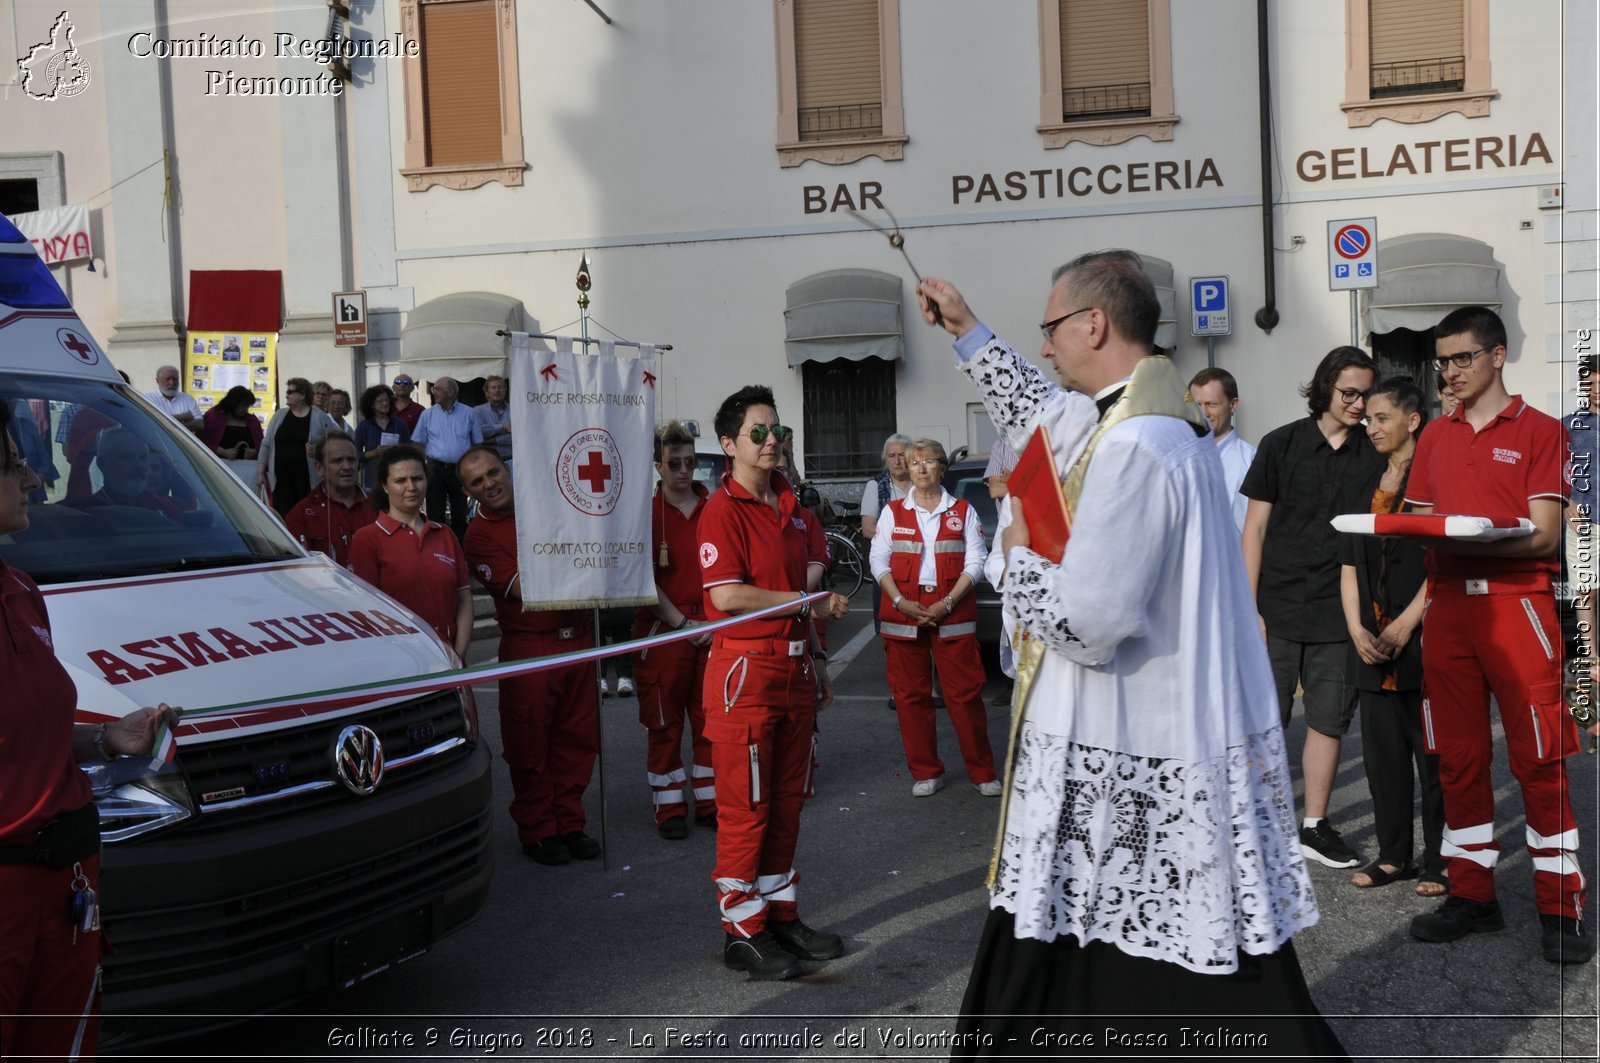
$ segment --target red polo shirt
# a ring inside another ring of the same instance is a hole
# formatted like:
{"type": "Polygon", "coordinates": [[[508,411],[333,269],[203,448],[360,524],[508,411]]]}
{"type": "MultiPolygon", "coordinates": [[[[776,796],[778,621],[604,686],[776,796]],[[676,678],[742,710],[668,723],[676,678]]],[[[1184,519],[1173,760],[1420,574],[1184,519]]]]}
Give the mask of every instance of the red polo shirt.
{"type": "MultiPolygon", "coordinates": [[[[1508,519],[1529,517],[1532,498],[1564,499],[1565,432],[1559,421],[1526,405],[1520,396],[1512,396],[1509,406],[1478,431],[1464,419],[1464,406],[1430,423],[1420,435],[1406,487],[1406,500],[1419,506],[1432,506],[1435,513],[1508,519]]],[[[1536,572],[1558,573],[1560,558],[1510,558],[1462,554],[1447,550],[1429,550],[1431,567],[1439,575],[1470,578],[1536,572]]]]}
{"type": "Polygon", "coordinates": [[[464,541],[466,553],[471,570],[490,593],[494,601],[498,622],[504,634],[550,634],[566,627],[585,632],[589,629],[590,612],[583,610],[554,610],[524,611],[520,594],[513,594],[511,588],[519,574],[515,513],[499,515],[481,506],[477,515],[468,526],[464,541]]]}
{"type": "MultiPolygon", "coordinates": [[[[692,483],[697,500],[692,513],[686,516],[675,506],[665,500],[658,485],[652,501],[652,521],[650,555],[658,592],[688,617],[702,620],[705,616],[704,598],[698,559],[700,541],[698,527],[710,493],[702,483],[692,483]],[[660,564],[663,544],[666,552],[667,565],[660,564]]],[[[636,623],[648,629],[656,616],[646,607],[638,611],[636,623]]]]}
{"type": "MultiPolygon", "coordinates": [[[[705,590],[727,583],[745,583],[762,589],[792,592],[805,591],[809,552],[807,527],[789,483],[775,472],[771,482],[778,495],[778,510],[753,497],[728,473],[724,473],[720,488],[708,499],[699,520],[699,561],[705,590]]],[[[729,632],[732,638],[800,638],[801,627],[792,616],[749,622],[729,632]]],[[[715,620],[731,615],[715,609],[709,593],[704,596],[705,614],[715,620]]]]}
{"type": "Polygon", "coordinates": [[[403,411],[392,404],[392,414],[406,423],[410,431],[414,432],[426,407],[422,404],[413,400],[403,411]]]}
{"type": "Polygon", "coordinates": [[[0,676],[5,676],[6,696],[0,699],[0,845],[30,844],[41,827],[91,802],[91,786],[73,758],[71,747],[77,696],[74,683],[55,655],[48,617],[43,598],[30,578],[0,561],[0,676]]]}
{"type": "Polygon", "coordinates": [[[351,505],[335,502],[326,492],[326,483],[318,485],[303,499],[293,507],[285,519],[286,528],[309,550],[322,552],[348,568],[350,545],[356,532],[375,521],[377,514],[368,501],[366,493],[357,487],[358,499],[351,505]]]}
{"type": "Polygon", "coordinates": [[[353,536],[349,552],[350,566],[357,576],[386,593],[422,617],[448,643],[453,643],[458,591],[470,586],[470,577],[459,545],[451,529],[428,520],[421,536],[385,512],[353,536]]]}

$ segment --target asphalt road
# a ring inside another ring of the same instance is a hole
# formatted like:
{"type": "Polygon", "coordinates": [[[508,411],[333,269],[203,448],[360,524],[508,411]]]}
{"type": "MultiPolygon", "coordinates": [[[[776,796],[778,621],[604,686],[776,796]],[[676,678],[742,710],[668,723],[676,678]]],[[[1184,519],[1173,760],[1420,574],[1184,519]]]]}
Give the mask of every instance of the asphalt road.
{"type": "MultiPolygon", "coordinates": [[[[694,829],[684,841],[664,842],[653,829],[635,701],[612,697],[603,702],[604,771],[588,792],[592,834],[605,824],[607,858],[549,869],[522,857],[508,816],[498,816],[496,876],[484,915],[426,955],[351,990],[308,1000],[294,1011],[152,1050],[158,1058],[633,1058],[668,1055],[726,1059],[943,1058],[987,906],[981,880],[994,835],[998,801],[984,798],[965,780],[952,731],[940,727],[949,786],[930,799],[912,799],[877,640],[852,641],[866,623],[864,593],[854,614],[830,632],[839,698],[821,719],[819,792],[804,814],[797,863],[802,914],[810,924],[845,935],[847,955],[787,983],[756,983],[723,968],[713,886],[714,834],[694,829]]],[[[1497,878],[1509,928],[1448,945],[1418,944],[1405,932],[1409,918],[1435,904],[1415,896],[1406,882],[1368,891],[1348,886],[1349,873],[1311,865],[1323,919],[1295,942],[1315,999],[1354,1057],[1380,1059],[1596,1059],[1597,966],[1559,967],[1541,959],[1519,793],[1501,764],[1496,824],[1504,851],[1497,878]]],[[[1333,821],[1365,857],[1374,852],[1370,801],[1361,767],[1358,733],[1348,736],[1333,798],[1333,821]]],[[[1596,882],[1597,757],[1569,760],[1585,877],[1596,882]]],[[[487,740],[498,750],[496,695],[490,687],[478,695],[487,740]]],[[[1003,748],[1009,710],[994,706],[989,716],[995,748],[1003,748]]],[[[1157,1058],[1161,1051],[1122,1047],[1104,1058],[1157,1058]]],[[[497,760],[496,804],[509,800],[509,786],[497,760]]],[[[1297,714],[1289,737],[1295,763],[1303,730],[1297,714]]],[[[474,645],[475,661],[494,653],[493,640],[474,645]]],[[[1251,1049],[1223,1053],[1248,1060],[1251,1049]]]]}

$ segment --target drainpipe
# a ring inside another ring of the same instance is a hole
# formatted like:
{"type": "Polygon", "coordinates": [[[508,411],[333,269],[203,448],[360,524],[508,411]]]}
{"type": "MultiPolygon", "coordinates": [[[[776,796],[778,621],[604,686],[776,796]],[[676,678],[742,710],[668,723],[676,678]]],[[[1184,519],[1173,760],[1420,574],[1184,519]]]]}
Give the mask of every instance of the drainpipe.
{"type": "MultiPolygon", "coordinates": [[[[171,306],[179,366],[183,365],[183,351],[187,328],[185,275],[183,261],[180,202],[182,196],[175,142],[171,59],[160,58],[158,68],[159,101],[166,190],[164,207],[171,306]]],[[[170,39],[171,33],[167,0],[155,0],[153,7],[155,27],[161,39],[170,39]]]]}
{"type": "Polygon", "coordinates": [[[1271,84],[1268,15],[1268,0],[1257,0],[1258,72],[1263,260],[1265,304],[1254,316],[1255,325],[1269,334],[1281,319],[1276,306],[1276,291],[1272,186],[1271,84]]]}

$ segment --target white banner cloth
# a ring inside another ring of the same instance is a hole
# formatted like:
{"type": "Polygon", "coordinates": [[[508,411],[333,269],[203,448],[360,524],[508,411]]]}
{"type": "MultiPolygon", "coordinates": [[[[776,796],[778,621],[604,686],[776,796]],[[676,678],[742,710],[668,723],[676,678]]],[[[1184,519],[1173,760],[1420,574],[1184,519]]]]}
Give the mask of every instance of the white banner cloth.
{"type": "Polygon", "coordinates": [[[10,219],[20,232],[29,239],[47,265],[93,258],[88,209],[87,204],[77,204],[12,215],[10,219]]]}
{"type": "Polygon", "coordinates": [[[524,608],[540,610],[643,605],[657,601],[649,548],[656,368],[654,357],[573,353],[570,338],[558,339],[555,352],[529,349],[527,333],[511,332],[510,375],[517,387],[510,403],[510,425],[518,446],[513,480],[518,520],[518,559],[524,608]]]}

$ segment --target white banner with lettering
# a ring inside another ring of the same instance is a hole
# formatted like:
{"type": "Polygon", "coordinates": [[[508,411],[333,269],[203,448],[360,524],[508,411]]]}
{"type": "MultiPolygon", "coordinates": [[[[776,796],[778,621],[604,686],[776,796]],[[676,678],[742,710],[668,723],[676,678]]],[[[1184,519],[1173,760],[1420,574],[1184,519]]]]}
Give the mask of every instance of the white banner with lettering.
{"type": "Polygon", "coordinates": [[[47,265],[89,259],[93,257],[88,208],[86,204],[76,204],[13,215],[10,219],[20,232],[29,239],[47,265]]]}
{"type": "Polygon", "coordinates": [[[642,344],[636,357],[611,342],[590,344],[591,353],[574,353],[572,337],[557,338],[555,351],[532,350],[526,333],[512,332],[509,367],[512,384],[510,424],[516,444],[513,479],[518,519],[518,558],[524,609],[557,609],[643,605],[657,601],[649,550],[656,370],[656,347],[642,344]]]}

